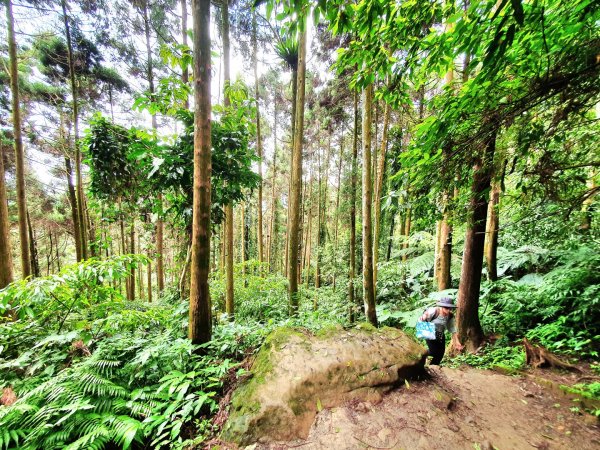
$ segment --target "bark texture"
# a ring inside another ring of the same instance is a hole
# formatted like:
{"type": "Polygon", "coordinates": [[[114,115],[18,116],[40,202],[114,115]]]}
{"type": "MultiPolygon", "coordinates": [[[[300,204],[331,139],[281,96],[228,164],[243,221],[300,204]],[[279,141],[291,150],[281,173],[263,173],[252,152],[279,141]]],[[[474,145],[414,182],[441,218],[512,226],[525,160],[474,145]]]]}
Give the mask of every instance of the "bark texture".
{"type": "Polygon", "coordinates": [[[211,339],[211,305],[208,278],[210,267],[210,223],[211,201],[211,109],[210,86],[211,55],[210,44],[210,0],[192,0],[192,6],[194,37],[194,89],[195,111],[194,146],[194,181],[191,272],[189,321],[188,336],[196,344],[207,342],[211,339]]]}
{"type": "Polygon", "coordinates": [[[486,226],[487,206],[486,194],[490,188],[492,171],[492,163],[495,150],[495,132],[487,141],[480,157],[476,159],[473,169],[473,181],[471,187],[471,192],[460,282],[458,294],[457,310],[458,340],[469,351],[473,352],[481,345],[484,337],[479,318],[479,296],[483,258],[486,226]]]}
{"type": "Polygon", "coordinates": [[[379,155],[377,174],[377,178],[375,186],[374,213],[375,217],[374,224],[373,260],[373,284],[376,289],[377,283],[377,266],[379,258],[379,248],[381,225],[381,196],[382,194],[386,155],[388,136],[388,132],[391,110],[390,106],[387,102],[385,106],[383,127],[379,155]]]}
{"type": "Polygon", "coordinates": [[[371,153],[372,137],[371,128],[372,114],[371,114],[373,95],[373,85],[368,85],[363,92],[363,109],[362,132],[363,159],[362,176],[362,206],[363,222],[362,226],[363,230],[363,284],[365,316],[370,323],[377,326],[377,319],[375,307],[375,288],[373,282],[373,262],[372,219],[371,215],[372,205],[372,182],[371,153]]]}
{"type": "Polygon", "coordinates": [[[356,263],[356,214],[357,180],[358,130],[359,124],[358,101],[358,95],[355,91],[354,96],[354,120],[351,176],[350,222],[349,277],[348,289],[349,303],[349,318],[352,323],[355,317],[355,294],[354,283],[356,263]]]}
{"type": "Polygon", "coordinates": [[[75,66],[69,21],[67,13],[67,0],[61,0],[61,2],[67,47],[67,54],[72,101],[72,109],[74,136],[75,156],[76,195],[77,201],[78,220],[80,227],[80,246],[81,244],[80,254],[82,259],[88,259],[88,250],[87,246],[88,240],[88,236],[86,214],[84,208],[84,202],[83,181],[81,167],[81,152],[79,144],[79,108],[77,87],[75,73],[75,66]]]}
{"type": "Polygon", "coordinates": [[[9,63],[10,80],[12,100],[12,117],[14,138],[17,202],[19,225],[20,251],[22,278],[26,278],[32,274],[32,270],[29,251],[29,238],[27,226],[27,205],[25,187],[24,160],[24,153],[22,137],[22,129],[20,109],[20,101],[18,79],[17,54],[15,37],[13,13],[11,0],[6,0],[7,27],[8,31],[9,63]]]}
{"type": "MultiPolygon", "coordinates": [[[[234,293],[233,248],[234,244],[233,205],[228,203],[225,208],[225,255],[226,277],[226,296],[225,301],[226,311],[230,319],[233,319],[234,313],[234,293]]],[[[230,82],[230,51],[229,28],[229,7],[228,0],[224,0],[221,7],[222,18],[223,61],[224,89],[226,90],[230,82]]],[[[229,97],[225,91],[224,96],[224,103],[226,107],[230,105],[229,97]]]]}
{"type": "Polygon", "coordinates": [[[497,274],[497,256],[498,242],[499,220],[499,213],[500,183],[493,181],[490,193],[490,197],[488,205],[488,212],[486,238],[485,253],[488,276],[489,281],[496,281],[498,277],[497,274]]]}
{"type": "Polygon", "coordinates": [[[0,290],[13,281],[13,274],[12,247],[10,239],[10,229],[8,208],[5,181],[4,158],[2,147],[0,145],[0,290]]]}
{"type": "Polygon", "coordinates": [[[257,66],[257,26],[255,13],[253,13],[252,17],[253,35],[252,33],[253,55],[253,65],[255,84],[256,112],[257,146],[257,154],[259,159],[258,166],[260,179],[258,189],[257,216],[257,232],[258,254],[260,263],[264,261],[263,238],[263,210],[262,206],[263,202],[262,165],[262,141],[260,121],[259,90],[259,84],[257,66]]]}
{"type": "Polygon", "coordinates": [[[298,241],[299,236],[302,172],[302,156],[304,121],[305,86],[306,64],[306,31],[301,31],[299,35],[299,53],[297,73],[294,122],[292,155],[291,162],[291,178],[288,235],[288,274],[290,307],[292,314],[296,314],[298,309],[298,258],[299,254],[298,241]]]}

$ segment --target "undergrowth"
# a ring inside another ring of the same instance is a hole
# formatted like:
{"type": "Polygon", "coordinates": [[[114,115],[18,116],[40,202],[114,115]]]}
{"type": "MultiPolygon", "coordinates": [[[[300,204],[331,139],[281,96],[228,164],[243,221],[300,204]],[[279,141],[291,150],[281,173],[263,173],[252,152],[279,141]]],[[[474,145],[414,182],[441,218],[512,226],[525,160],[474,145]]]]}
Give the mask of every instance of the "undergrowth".
{"type": "MultiPolygon", "coordinates": [[[[246,276],[236,284],[238,322],[230,323],[225,316],[214,325],[212,341],[201,346],[193,346],[186,337],[188,304],[171,291],[154,304],[126,301],[118,288],[131,269],[147,262],[144,257],[129,255],[106,261],[90,260],[64,269],[60,274],[11,285],[0,293],[0,308],[5,311],[4,322],[0,324],[0,390],[17,400],[8,406],[0,406],[0,449],[74,449],[131,448],[179,449],[198,444],[214,432],[211,420],[228,381],[243,372],[240,362],[259,347],[266,335],[278,325],[301,325],[316,331],[335,320],[345,322],[343,294],[330,290],[302,289],[302,307],[298,317],[288,318],[285,280],[277,275],[261,276],[259,265],[253,264],[237,269],[246,271],[246,276]]],[[[218,309],[220,279],[215,279],[211,285],[218,309]]]]}

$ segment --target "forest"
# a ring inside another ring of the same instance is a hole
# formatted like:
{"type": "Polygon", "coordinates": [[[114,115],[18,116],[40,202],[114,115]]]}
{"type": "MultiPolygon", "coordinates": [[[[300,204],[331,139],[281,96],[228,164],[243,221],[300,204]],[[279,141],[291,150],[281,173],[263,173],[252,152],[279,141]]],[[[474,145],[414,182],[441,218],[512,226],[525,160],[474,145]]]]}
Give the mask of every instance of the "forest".
{"type": "Polygon", "coordinates": [[[3,0],[0,88],[0,449],[50,449],[405,448],[596,448],[600,443],[600,54],[600,4],[593,0],[3,0]],[[441,368],[426,366],[423,342],[416,337],[415,325],[426,309],[442,302],[455,304],[456,332],[449,336],[441,368]],[[295,388],[286,407],[268,409],[256,398],[287,399],[286,386],[295,388]],[[315,371],[331,353],[343,362],[320,375],[315,371]],[[371,380],[371,373],[391,367],[389,381],[371,380]],[[444,418],[454,423],[444,435],[435,431],[444,418]],[[419,373],[417,377],[403,375],[399,361],[419,373]],[[359,381],[343,378],[355,364],[359,381]],[[490,396],[477,400],[468,383],[490,396]],[[393,416],[396,424],[368,426],[393,416]],[[360,419],[343,421],[340,410],[360,419]],[[238,419],[259,410],[266,416],[238,419]]]}

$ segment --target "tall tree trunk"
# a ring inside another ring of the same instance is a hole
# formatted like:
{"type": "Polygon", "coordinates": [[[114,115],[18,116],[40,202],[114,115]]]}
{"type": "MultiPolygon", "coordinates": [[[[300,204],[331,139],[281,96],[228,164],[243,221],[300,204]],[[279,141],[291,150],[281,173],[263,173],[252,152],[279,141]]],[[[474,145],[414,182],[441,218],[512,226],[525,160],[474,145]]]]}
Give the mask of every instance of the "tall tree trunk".
{"type": "Polygon", "coordinates": [[[363,154],[362,185],[363,192],[362,197],[363,219],[363,282],[365,315],[368,321],[375,326],[377,326],[377,319],[375,305],[375,287],[373,284],[373,252],[371,212],[372,207],[371,152],[371,125],[372,120],[371,115],[373,95],[373,87],[371,83],[363,90],[363,110],[362,133],[363,154]]]}
{"type": "Polygon", "coordinates": [[[466,346],[467,350],[473,352],[480,346],[483,340],[483,333],[479,319],[479,297],[486,225],[487,207],[486,194],[490,188],[492,172],[492,163],[495,150],[496,137],[495,132],[484,145],[483,154],[475,161],[473,169],[473,178],[468,215],[460,283],[459,285],[457,310],[458,340],[461,344],[466,346]]]}
{"type": "Polygon", "coordinates": [[[349,316],[350,322],[354,322],[355,316],[355,294],[354,283],[356,263],[356,218],[357,184],[357,175],[358,169],[357,165],[359,124],[358,101],[358,93],[354,92],[354,121],[352,151],[351,176],[351,189],[350,212],[350,233],[349,266],[349,280],[348,287],[349,309],[349,316]]]}
{"type": "Polygon", "coordinates": [[[25,187],[24,149],[23,148],[21,122],[17,59],[17,51],[16,47],[12,4],[12,0],[6,0],[6,6],[10,68],[10,80],[12,99],[12,115],[14,138],[17,201],[19,225],[20,250],[21,262],[22,278],[26,278],[32,274],[32,270],[29,249],[29,238],[27,226],[27,205],[25,187]]]}
{"type": "Polygon", "coordinates": [[[298,225],[298,269],[296,274],[298,279],[298,284],[302,283],[302,271],[304,268],[304,264],[306,260],[306,247],[305,247],[307,239],[303,238],[306,227],[304,226],[306,214],[306,207],[307,209],[309,199],[305,203],[306,197],[306,193],[309,186],[312,186],[312,179],[307,182],[300,181],[300,222],[298,225]]]}
{"type": "Polygon", "coordinates": [[[489,281],[496,281],[498,277],[497,274],[497,254],[498,242],[499,220],[499,213],[500,183],[498,182],[492,182],[488,206],[487,219],[487,224],[485,248],[485,254],[488,276],[489,281]]]}
{"type": "MultiPolygon", "coordinates": [[[[293,180],[292,179],[294,175],[293,170],[294,146],[294,133],[296,125],[297,96],[298,90],[298,71],[297,66],[292,68],[292,96],[291,121],[292,137],[290,163],[291,170],[289,175],[288,194],[288,205],[291,201],[293,180]]],[[[289,253],[290,244],[289,240],[290,236],[290,217],[291,215],[288,207],[288,213],[286,217],[286,231],[285,254],[285,276],[290,278],[289,269],[289,262],[291,259],[289,253]]]]}
{"type": "Polygon", "coordinates": [[[302,154],[304,123],[305,84],[306,62],[306,30],[299,32],[299,53],[297,75],[297,89],[294,114],[295,124],[293,132],[293,146],[291,162],[291,182],[288,232],[289,236],[288,264],[289,298],[291,311],[293,315],[297,314],[299,304],[298,293],[298,237],[300,222],[301,187],[302,179],[302,154]]]}
{"type": "MultiPolygon", "coordinates": [[[[449,185],[442,194],[443,215],[438,228],[438,237],[437,235],[438,251],[435,266],[437,270],[436,276],[438,292],[451,288],[451,264],[452,242],[452,234],[453,230],[450,206],[450,197],[452,188],[449,185]]],[[[454,79],[454,67],[452,66],[445,76],[445,82],[446,86],[452,86],[454,79]]],[[[443,150],[443,160],[444,170],[450,162],[450,148],[446,147],[443,150]]],[[[453,24],[446,24],[446,29],[451,29],[453,24]]]]}
{"type": "Polygon", "coordinates": [[[72,100],[72,109],[74,133],[75,159],[76,190],[77,200],[78,221],[80,225],[80,231],[81,255],[82,259],[87,259],[88,255],[87,240],[88,236],[87,225],[84,208],[84,197],[81,164],[81,152],[79,144],[79,125],[78,96],[75,75],[75,65],[74,61],[70,27],[67,12],[67,0],[61,0],[67,47],[67,54],[72,100]]]}
{"type": "Polygon", "coordinates": [[[339,217],[339,210],[341,187],[341,178],[342,164],[344,148],[344,137],[343,132],[340,141],[339,163],[338,165],[337,188],[336,197],[335,214],[334,237],[334,257],[332,286],[334,293],[336,289],[337,260],[338,245],[339,217]]]}
{"type": "Polygon", "coordinates": [[[276,186],[277,165],[276,167],[277,159],[277,105],[275,100],[274,103],[274,117],[273,140],[274,147],[272,173],[272,182],[271,203],[271,213],[268,238],[267,258],[269,266],[269,271],[274,272],[273,249],[273,243],[277,241],[274,236],[275,228],[274,230],[275,220],[277,213],[276,186]]]}
{"type": "Polygon", "coordinates": [[[256,112],[257,144],[257,153],[259,160],[258,166],[260,179],[258,188],[257,221],[257,237],[259,261],[264,263],[263,246],[263,225],[262,200],[263,196],[262,173],[262,140],[260,122],[259,93],[259,87],[257,68],[257,30],[256,15],[254,11],[252,17],[253,35],[252,33],[253,53],[253,64],[255,84],[256,112]]]}
{"type": "Polygon", "coordinates": [[[301,237],[304,231],[304,237],[302,240],[302,244],[298,248],[302,250],[303,254],[301,259],[300,270],[305,271],[310,264],[310,261],[307,265],[308,252],[310,247],[310,241],[313,201],[313,188],[314,184],[311,174],[311,179],[306,183],[304,183],[304,190],[302,198],[307,205],[302,207],[300,216],[302,219],[305,215],[306,217],[305,221],[303,218],[302,223],[306,223],[308,225],[304,229],[300,228],[299,233],[301,237]]]}
{"type": "MultiPolygon", "coordinates": [[[[324,218],[322,216],[323,205],[322,178],[323,178],[321,170],[322,169],[320,159],[320,155],[318,164],[319,168],[318,190],[317,209],[317,228],[316,251],[315,287],[320,289],[321,279],[320,266],[323,226],[323,222],[324,218]]],[[[328,158],[327,165],[328,167],[329,160],[329,156],[328,158]]],[[[326,177],[327,175],[327,168],[326,170],[326,177]]],[[[325,202],[326,200],[326,193],[325,195],[325,202]]]]}
{"type": "Polygon", "coordinates": [[[313,183],[311,181],[311,186],[310,197],[311,205],[307,213],[307,222],[306,233],[304,241],[304,262],[303,266],[305,273],[305,281],[307,288],[309,285],[310,276],[311,268],[311,264],[312,238],[311,240],[312,228],[313,202],[312,199],[312,187],[313,183]]]}
{"type": "MultiPolygon", "coordinates": [[[[71,209],[71,216],[73,223],[73,234],[75,243],[76,257],[76,261],[81,261],[82,257],[81,252],[81,236],[75,187],[73,183],[73,172],[71,159],[65,154],[65,164],[67,183],[67,193],[71,209]]],[[[65,138],[64,133],[64,117],[61,110],[60,115],[61,122],[60,131],[61,137],[65,138]]]]}
{"type": "Polygon", "coordinates": [[[13,266],[10,235],[10,227],[5,178],[4,161],[4,151],[0,145],[0,290],[9,284],[13,282],[13,266]]]}
{"type": "Polygon", "coordinates": [[[329,177],[329,170],[332,151],[331,140],[331,135],[329,135],[328,144],[325,167],[324,187],[320,185],[323,184],[322,178],[321,167],[319,167],[319,188],[318,211],[317,244],[316,269],[316,277],[315,284],[317,288],[321,286],[321,263],[322,247],[328,235],[327,226],[327,216],[329,177]]]}
{"type": "Polygon", "coordinates": [[[207,343],[211,338],[211,305],[208,278],[210,266],[210,224],[211,202],[211,116],[210,81],[211,62],[210,35],[210,0],[192,0],[193,15],[195,116],[194,139],[194,180],[191,275],[189,322],[189,337],[194,344],[207,343]]]}
{"type": "MultiPolygon", "coordinates": [[[[164,264],[163,255],[164,251],[163,246],[164,240],[163,236],[164,230],[164,224],[162,216],[162,195],[160,192],[157,196],[158,209],[159,211],[156,226],[156,259],[158,294],[160,295],[164,288],[164,264]]],[[[145,37],[147,60],[147,77],[149,85],[149,90],[151,98],[154,96],[155,89],[153,67],[153,57],[150,36],[151,25],[148,12],[148,1],[146,0],[143,5],[143,14],[145,37]]],[[[156,133],[157,127],[157,118],[154,113],[151,117],[152,128],[156,133]]],[[[183,10],[182,21],[186,20],[185,16],[187,12],[183,10]]],[[[149,301],[151,301],[151,294],[149,294],[149,301]]],[[[181,8],[185,7],[185,1],[181,8]]],[[[148,268],[152,265],[148,263],[148,268]]],[[[184,32],[185,39],[187,38],[184,32]]]]}
{"type": "MultiPolygon", "coordinates": [[[[226,258],[225,262],[226,268],[226,296],[225,307],[230,320],[234,319],[234,276],[233,265],[234,263],[233,256],[234,241],[233,206],[230,202],[225,208],[225,229],[226,249],[225,254],[226,258]]],[[[222,20],[223,61],[224,91],[224,106],[229,106],[230,102],[226,91],[230,82],[230,51],[229,28],[229,0],[223,0],[221,6],[222,20]]]]}
{"type": "MultiPolygon", "coordinates": [[[[182,19],[181,22],[182,43],[186,48],[188,44],[187,25],[187,17],[188,19],[187,4],[188,0],[181,0],[182,19]]],[[[182,81],[186,86],[189,82],[189,78],[188,67],[184,66],[182,70],[182,81]]],[[[184,106],[186,110],[189,109],[189,99],[187,95],[184,101],[184,106]]]]}
{"type": "Polygon", "coordinates": [[[381,198],[383,187],[383,182],[384,176],[389,124],[391,112],[390,104],[386,103],[385,105],[383,129],[379,154],[379,159],[377,173],[377,180],[375,186],[375,194],[374,205],[375,211],[373,253],[373,282],[374,288],[376,288],[377,282],[377,266],[379,258],[379,250],[381,222],[381,198]]]}

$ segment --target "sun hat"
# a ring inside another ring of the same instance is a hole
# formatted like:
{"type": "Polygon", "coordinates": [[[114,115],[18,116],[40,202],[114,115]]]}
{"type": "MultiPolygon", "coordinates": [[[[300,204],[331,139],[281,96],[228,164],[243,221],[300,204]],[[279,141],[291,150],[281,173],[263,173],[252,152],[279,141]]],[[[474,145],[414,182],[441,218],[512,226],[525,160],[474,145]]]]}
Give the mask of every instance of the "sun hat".
{"type": "Polygon", "coordinates": [[[457,307],[452,299],[448,297],[444,297],[437,302],[436,306],[450,308],[457,308],[457,307]]]}

